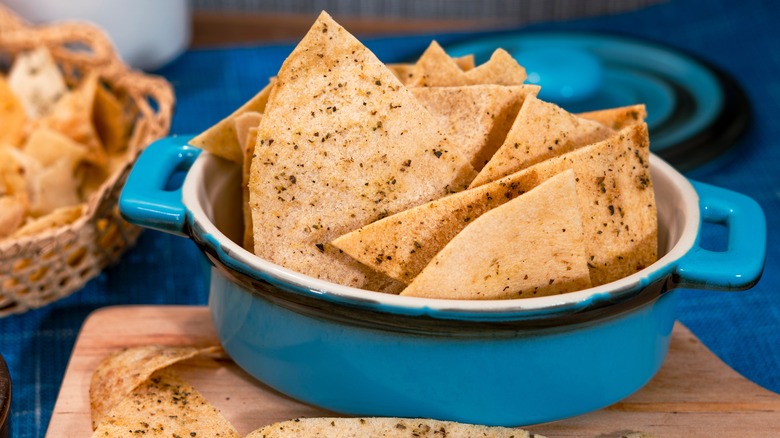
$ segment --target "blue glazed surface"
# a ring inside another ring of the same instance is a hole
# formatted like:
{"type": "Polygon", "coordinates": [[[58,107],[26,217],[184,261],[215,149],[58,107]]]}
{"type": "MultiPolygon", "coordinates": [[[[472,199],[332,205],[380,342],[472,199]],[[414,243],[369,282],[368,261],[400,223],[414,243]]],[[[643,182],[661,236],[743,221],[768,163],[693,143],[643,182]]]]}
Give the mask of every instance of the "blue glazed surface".
{"type": "Polygon", "coordinates": [[[728,290],[745,289],[753,286],[761,276],[765,263],[767,232],[766,218],[760,206],[752,199],[738,193],[698,182],[693,184],[700,197],[700,209],[702,213],[702,221],[725,226],[728,230],[726,251],[711,251],[703,249],[700,245],[701,235],[697,235],[696,243],[689,253],[678,262],[677,271],[685,287],[693,287],[728,290]]]}
{"type": "Polygon", "coordinates": [[[193,136],[171,136],[159,140],[153,143],[142,153],[128,178],[119,200],[119,210],[127,221],[144,227],[167,232],[185,237],[185,223],[186,209],[183,204],[181,187],[174,189],[168,189],[168,183],[177,171],[186,172],[202,150],[186,144],[193,136]]]}
{"type": "Polygon", "coordinates": [[[241,367],[270,386],[297,399],[338,412],[357,415],[425,417],[483,424],[514,426],[553,421],[605,407],[638,390],[657,372],[666,354],[674,320],[675,292],[666,293],[660,298],[633,311],[598,321],[566,327],[541,330],[520,330],[499,339],[490,336],[408,334],[355,326],[299,313],[247,292],[213,268],[209,308],[223,347],[241,367]]]}

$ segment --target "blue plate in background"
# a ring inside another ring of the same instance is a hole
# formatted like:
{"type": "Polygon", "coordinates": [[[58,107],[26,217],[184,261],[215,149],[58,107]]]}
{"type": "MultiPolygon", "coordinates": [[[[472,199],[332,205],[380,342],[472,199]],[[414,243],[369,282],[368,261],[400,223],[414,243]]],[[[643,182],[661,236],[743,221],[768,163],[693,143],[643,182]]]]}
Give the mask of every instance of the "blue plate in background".
{"type": "Polygon", "coordinates": [[[571,112],[583,112],[641,103],[646,105],[648,113],[647,121],[651,136],[651,150],[681,170],[687,170],[714,159],[733,147],[749,123],[750,105],[744,92],[733,78],[711,65],[677,49],[636,38],[601,33],[557,32],[520,32],[497,35],[449,45],[443,48],[452,56],[474,54],[477,63],[485,62],[496,48],[503,48],[513,55],[529,74],[528,82],[541,85],[540,98],[557,104],[571,112]]]}

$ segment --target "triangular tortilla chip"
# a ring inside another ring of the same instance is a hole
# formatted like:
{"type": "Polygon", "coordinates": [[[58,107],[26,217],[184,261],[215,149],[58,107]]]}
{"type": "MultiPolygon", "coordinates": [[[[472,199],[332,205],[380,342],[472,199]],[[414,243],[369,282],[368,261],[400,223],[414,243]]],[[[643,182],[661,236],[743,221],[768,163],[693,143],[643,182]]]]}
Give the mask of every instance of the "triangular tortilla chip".
{"type": "Polygon", "coordinates": [[[400,295],[409,296],[455,299],[494,299],[523,298],[557,294],[589,288],[591,284],[588,270],[581,218],[578,203],[574,172],[569,170],[551,178],[525,194],[485,213],[468,225],[449,242],[400,295]]]}
{"type": "Polygon", "coordinates": [[[55,104],[67,91],[67,87],[63,75],[46,47],[40,47],[32,51],[20,53],[14,61],[9,72],[8,80],[11,88],[21,101],[28,117],[33,121],[49,113],[55,104]]]}
{"type": "Polygon", "coordinates": [[[472,188],[500,178],[528,167],[534,164],[583,146],[605,139],[615,133],[611,129],[597,122],[579,118],[554,104],[543,101],[534,96],[527,96],[513,124],[502,145],[471,183],[472,188]]]}
{"type": "Polygon", "coordinates": [[[31,197],[30,214],[36,217],[45,215],[59,208],[71,206],[81,203],[82,201],[79,195],[79,184],[73,173],[73,165],[67,157],[62,157],[40,170],[36,179],[31,181],[31,197]]]}
{"type": "Polygon", "coordinates": [[[96,438],[132,436],[155,437],[214,437],[239,438],[240,436],[233,426],[226,420],[219,410],[209,403],[195,388],[175,374],[172,370],[163,369],[156,372],[121,400],[100,422],[92,436],[96,438]]]}
{"type": "Polygon", "coordinates": [[[443,438],[447,437],[498,438],[545,438],[540,435],[531,433],[523,429],[494,426],[487,426],[418,418],[396,418],[386,417],[352,418],[321,417],[323,418],[301,418],[272,424],[251,432],[246,438],[276,438],[299,437],[338,438],[359,438],[370,437],[393,438],[443,438]]]}
{"type": "Polygon", "coordinates": [[[98,77],[96,73],[90,73],[81,81],[76,89],[67,93],[58,100],[49,114],[39,120],[39,126],[48,128],[61,133],[75,141],[86,146],[88,150],[86,160],[98,166],[105,166],[107,162],[107,155],[92,122],[95,97],[98,84],[98,77]]]}
{"type": "Polygon", "coordinates": [[[489,60],[484,63],[465,73],[464,76],[470,83],[477,84],[519,85],[523,83],[527,78],[526,70],[507,52],[503,49],[499,48],[494,51],[489,60]]]}
{"type": "Polygon", "coordinates": [[[26,154],[36,159],[42,166],[47,167],[53,164],[60,159],[64,159],[71,164],[71,174],[75,168],[86,156],[88,152],[87,147],[56,131],[46,128],[33,130],[25,143],[23,150],[26,154]]]}
{"type": "Polygon", "coordinates": [[[97,84],[92,117],[95,129],[105,149],[109,154],[120,152],[127,147],[128,140],[132,126],[132,112],[125,108],[117,97],[102,85],[97,84]]]}
{"type": "Polygon", "coordinates": [[[527,77],[525,69],[516,62],[504,49],[497,49],[486,62],[467,71],[460,68],[455,60],[449,56],[435,40],[428,47],[422,54],[411,73],[410,80],[405,82],[407,86],[412,87],[456,86],[486,84],[509,85],[521,85],[527,77]]]}
{"type": "Polygon", "coordinates": [[[497,181],[450,195],[400,212],[367,225],[337,238],[331,244],[365,265],[405,284],[409,284],[445,246],[453,237],[482,214],[507,202],[534,188],[543,181],[535,174],[526,173],[512,175],[497,181]]]}
{"type": "MultiPolygon", "coordinates": [[[[416,67],[416,64],[402,63],[391,63],[386,65],[399,80],[399,81],[405,85],[414,81],[414,71],[416,67]]],[[[474,55],[466,55],[464,56],[452,58],[462,71],[467,71],[472,69],[475,67],[474,60],[475,60],[474,55]]]]}
{"type": "Polygon", "coordinates": [[[253,217],[255,252],[260,257],[305,274],[350,286],[383,289],[386,285],[374,285],[370,270],[329,246],[328,242],[340,235],[380,218],[464,188],[475,174],[473,168],[437,130],[431,115],[373,54],[326,13],[322,13],[309,32],[282,65],[258,129],[258,137],[250,179],[250,198],[253,217]]]}
{"type": "Polygon", "coordinates": [[[0,126],[3,126],[0,130],[0,146],[7,145],[14,146],[18,146],[23,142],[25,133],[25,125],[27,118],[23,104],[12,90],[4,77],[0,74],[0,126]]]}
{"type": "Polygon", "coordinates": [[[219,122],[197,136],[190,140],[189,144],[206,150],[218,156],[240,164],[243,159],[243,155],[244,148],[237,135],[235,123],[235,119],[246,112],[254,112],[263,113],[272,90],[274,83],[273,78],[263,89],[231,114],[219,122]]]}
{"type": "Polygon", "coordinates": [[[576,114],[578,117],[598,122],[605,126],[609,127],[615,131],[623,130],[626,127],[644,122],[647,116],[646,108],[644,104],[633,105],[589,112],[576,114]]]}
{"type": "Polygon", "coordinates": [[[93,374],[91,380],[89,391],[93,430],[102,421],[105,416],[129,394],[140,385],[144,383],[153,373],[172,364],[212,351],[213,347],[201,349],[193,347],[175,347],[155,345],[127,348],[112,354],[103,359],[93,374]]]}
{"type": "Polygon", "coordinates": [[[440,126],[448,133],[452,143],[458,147],[476,170],[480,170],[502,144],[527,94],[538,94],[539,87],[531,85],[510,86],[492,85],[474,85],[457,87],[416,87],[411,89],[416,98],[426,107],[440,126]]]}
{"type": "Polygon", "coordinates": [[[517,173],[545,180],[567,169],[573,169],[577,179],[577,190],[588,252],[591,281],[595,286],[607,283],[634,273],[652,264],[657,258],[657,219],[655,201],[649,167],[649,138],[646,123],[628,127],[608,139],[544,161],[517,173]]]}

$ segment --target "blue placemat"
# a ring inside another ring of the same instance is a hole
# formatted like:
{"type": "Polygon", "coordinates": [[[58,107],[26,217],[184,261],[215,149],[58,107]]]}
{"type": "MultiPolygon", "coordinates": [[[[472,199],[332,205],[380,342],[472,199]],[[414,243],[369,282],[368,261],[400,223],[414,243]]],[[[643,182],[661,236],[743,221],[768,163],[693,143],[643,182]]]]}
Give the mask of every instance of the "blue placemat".
{"type": "MultiPolygon", "coordinates": [[[[753,290],[738,293],[691,291],[681,293],[680,320],[693,330],[716,354],[749,379],[775,392],[780,391],[780,239],[776,230],[780,228],[780,111],[780,42],[780,5],[760,0],[727,1],[676,0],[635,12],[598,18],[533,26],[533,30],[587,30],[615,32],[649,39],[691,52],[734,75],[746,90],[754,109],[753,123],[733,154],[708,166],[688,173],[693,178],[744,193],[756,199],[764,208],[769,226],[767,265],[763,278],[753,290]]],[[[13,437],[35,437],[44,436],[77,333],[88,314],[99,307],[117,304],[206,304],[207,292],[198,251],[190,241],[148,230],[118,264],[108,269],[79,292],[48,307],[0,320],[0,350],[8,363],[14,386],[11,420],[13,437]]],[[[231,112],[263,86],[269,76],[275,74],[292,45],[189,51],[172,64],[160,71],[174,86],[179,99],[171,133],[197,133],[231,112]]],[[[431,35],[374,39],[365,42],[386,62],[412,59],[428,45],[431,35]]],[[[435,35],[443,45],[486,34],[435,35]]],[[[716,232],[706,234],[705,245],[719,239],[716,232]]]]}

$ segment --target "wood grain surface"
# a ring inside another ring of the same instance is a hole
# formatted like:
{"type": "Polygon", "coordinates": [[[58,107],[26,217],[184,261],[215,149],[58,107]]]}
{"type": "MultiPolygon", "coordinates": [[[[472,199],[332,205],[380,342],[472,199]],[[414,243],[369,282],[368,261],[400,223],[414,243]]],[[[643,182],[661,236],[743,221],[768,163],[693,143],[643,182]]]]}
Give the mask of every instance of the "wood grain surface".
{"type": "MultiPolygon", "coordinates": [[[[780,436],[780,396],[748,381],[717,358],[684,326],[677,324],[674,329],[669,355],[657,376],[645,387],[623,401],[602,410],[562,421],[527,427],[530,431],[549,437],[620,437],[632,432],[644,432],[659,437],[701,437],[724,436],[769,437],[780,436]]],[[[86,437],[91,433],[88,391],[92,372],[104,356],[120,348],[150,344],[207,346],[217,344],[207,307],[179,306],[117,306],[98,310],[86,320],[74,348],[50,422],[47,437],[86,437]]],[[[335,415],[284,396],[252,378],[229,361],[194,360],[176,366],[184,377],[224,414],[240,433],[245,434],[263,425],[298,417],[335,415]]]]}

